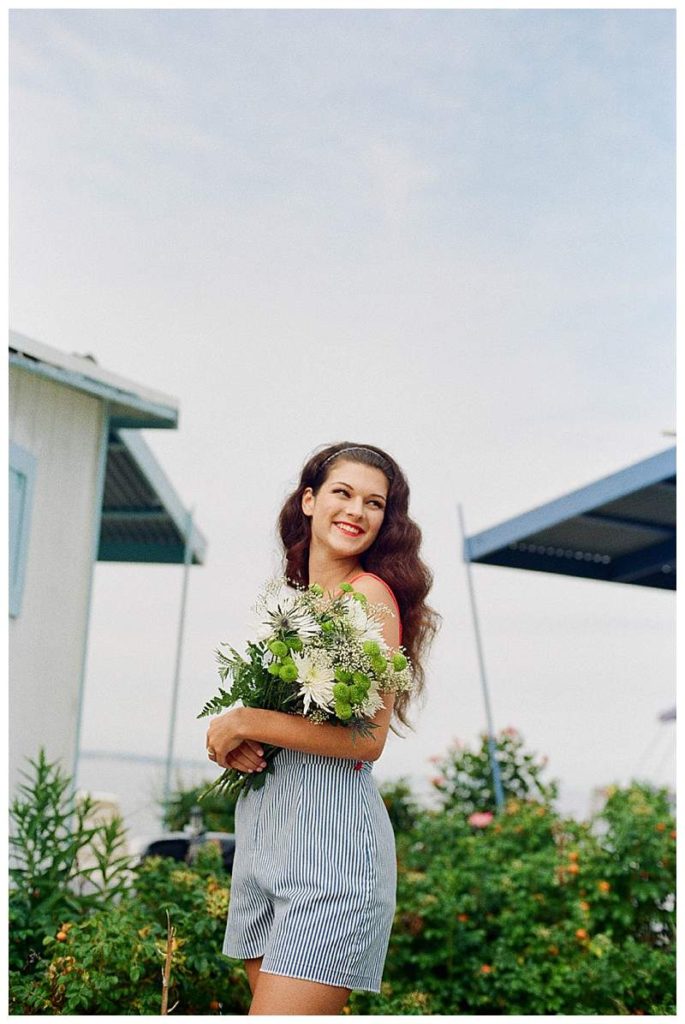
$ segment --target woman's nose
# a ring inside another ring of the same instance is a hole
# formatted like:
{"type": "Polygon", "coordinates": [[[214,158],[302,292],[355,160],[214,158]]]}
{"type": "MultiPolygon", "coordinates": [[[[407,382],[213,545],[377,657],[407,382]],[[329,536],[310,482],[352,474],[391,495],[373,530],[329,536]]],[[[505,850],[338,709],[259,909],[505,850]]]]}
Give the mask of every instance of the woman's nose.
{"type": "Polygon", "coordinates": [[[361,517],[363,510],[363,505],[362,500],[360,495],[348,502],[348,509],[349,513],[357,516],[361,517]]]}

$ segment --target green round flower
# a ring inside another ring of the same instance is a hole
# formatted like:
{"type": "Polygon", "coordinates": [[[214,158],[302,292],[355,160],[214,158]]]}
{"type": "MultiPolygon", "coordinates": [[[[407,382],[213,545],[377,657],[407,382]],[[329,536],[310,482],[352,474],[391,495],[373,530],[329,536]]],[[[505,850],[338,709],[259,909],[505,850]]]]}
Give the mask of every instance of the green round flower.
{"type": "Polygon", "coordinates": [[[368,689],[370,682],[368,676],[361,672],[353,672],[353,678],[354,684],[361,687],[365,687],[368,689]]]}
{"type": "Polygon", "coordinates": [[[286,639],[286,643],[290,650],[293,650],[297,652],[301,651],[303,647],[303,643],[300,637],[295,635],[286,639]]]}
{"type": "Polygon", "coordinates": [[[341,583],[339,587],[339,589],[343,591],[344,592],[351,592],[353,591],[353,587],[348,583],[341,583]]]}
{"type": "Polygon", "coordinates": [[[408,662],[406,657],[401,652],[397,652],[393,655],[392,660],[393,666],[396,671],[401,671],[407,666],[408,662]]]}
{"type": "Polygon", "coordinates": [[[365,699],[368,687],[366,689],[363,685],[355,684],[349,688],[349,699],[351,703],[357,704],[361,703],[365,699]]]}
{"type": "Polygon", "coordinates": [[[279,675],[282,680],[286,682],[295,682],[298,676],[298,671],[296,666],[292,663],[286,663],[280,667],[279,675]]]}
{"type": "Polygon", "coordinates": [[[344,702],[349,701],[350,688],[347,684],[340,682],[334,685],[332,691],[335,698],[344,702]]]}
{"type": "Polygon", "coordinates": [[[273,640],[268,646],[272,654],[279,658],[285,658],[288,654],[288,647],[282,640],[273,640]]]}
{"type": "Polygon", "coordinates": [[[342,720],[348,720],[352,715],[352,709],[350,704],[348,703],[337,702],[335,706],[336,716],[342,720]]]}
{"type": "Polygon", "coordinates": [[[338,682],[347,683],[351,682],[352,678],[352,673],[349,671],[340,668],[336,668],[334,673],[336,678],[338,682]]]}
{"type": "Polygon", "coordinates": [[[363,651],[371,657],[378,656],[381,652],[379,644],[375,641],[372,640],[363,642],[363,651]]]}
{"type": "Polygon", "coordinates": [[[324,620],[321,624],[322,633],[329,634],[334,630],[334,623],[330,620],[324,620]]]}
{"type": "Polygon", "coordinates": [[[281,669],[281,665],[277,662],[273,662],[267,666],[267,672],[273,676],[280,676],[281,669]]]}
{"type": "Polygon", "coordinates": [[[314,595],[319,596],[323,596],[323,589],[320,585],[315,583],[310,585],[309,589],[314,595]]]}
{"type": "Polygon", "coordinates": [[[360,592],[355,592],[352,594],[352,598],[357,601],[363,605],[367,605],[367,596],[360,592]]]}
{"type": "Polygon", "coordinates": [[[385,657],[381,656],[375,657],[371,659],[372,667],[374,671],[377,676],[381,676],[387,669],[388,663],[385,657]]]}

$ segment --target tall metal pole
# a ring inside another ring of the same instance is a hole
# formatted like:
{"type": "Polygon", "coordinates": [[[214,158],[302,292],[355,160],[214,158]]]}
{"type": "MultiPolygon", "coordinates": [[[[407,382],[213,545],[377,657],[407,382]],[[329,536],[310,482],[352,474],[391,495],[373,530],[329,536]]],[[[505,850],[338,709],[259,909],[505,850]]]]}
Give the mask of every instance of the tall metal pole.
{"type": "Polygon", "coordinates": [[[470,552],[465,542],[466,536],[461,502],[457,506],[462,539],[462,545],[466,567],[471,608],[472,612],[482,687],[484,699],[488,732],[488,747],[496,804],[499,810],[504,806],[504,800],[499,763],[496,757],[496,751],[492,718],[480,633],[471,569],[470,552]]]}
{"type": "Polygon", "coordinates": [[[191,541],[194,507],[188,510],[186,522],[184,544],[184,565],[181,604],[177,640],[176,658],[170,715],[166,761],[164,789],[164,805],[168,804],[170,792],[170,783],[174,746],[178,696],[185,617],[189,570],[192,559],[192,546],[191,541]]]}

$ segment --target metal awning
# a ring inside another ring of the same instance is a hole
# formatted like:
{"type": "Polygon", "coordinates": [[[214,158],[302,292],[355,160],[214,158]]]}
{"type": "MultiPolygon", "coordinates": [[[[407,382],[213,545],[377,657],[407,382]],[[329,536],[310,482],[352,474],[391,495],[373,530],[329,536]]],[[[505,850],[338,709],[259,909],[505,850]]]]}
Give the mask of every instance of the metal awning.
{"type": "MultiPolygon", "coordinates": [[[[150,449],[136,429],[113,429],[109,437],[98,555],[98,561],[162,563],[183,563],[188,520],[188,514],[150,449]]],[[[192,564],[204,564],[206,540],[192,523],[190,541],[192,564]]]]}
{"type": "MultiPolygon", "coordinates": [[[[139,433],[140,429],[174,429],[178,423],[178,401],[172,397],[115,374],[99,365],[92,355],[66,353],[14,331],[9,332],[9,359],[11,365],[60,385],[89,395],[106,403],[109,429],[98,555],[98,561],[161,563],[183,563],[189,515],[152,452],[139,433]]],[[[204,564],[206,540],[193,524],[190,531],[191,564],[204,564]]]]}
{"type": "Polygon", "coordinates": [[[676,448],[672,447],[593,483],[465,539],[463,556],[466,561],[672,590],[676,590],[676,448]]]}

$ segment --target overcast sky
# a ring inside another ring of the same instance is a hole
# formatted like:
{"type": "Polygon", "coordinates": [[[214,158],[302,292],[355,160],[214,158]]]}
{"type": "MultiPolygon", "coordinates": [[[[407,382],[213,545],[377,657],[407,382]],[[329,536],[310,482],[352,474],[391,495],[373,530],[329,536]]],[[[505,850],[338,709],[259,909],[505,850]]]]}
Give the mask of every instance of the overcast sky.
{"type": "MultiPolygon", "coordinates": [[[[275,517],[314,447],[342,440],[380,444],[399,461],[411,484],[411,513],[424,531],[423,555],[436,576],[430,600],[444,618],[428,667],[428,701],[407,740],[390,736],[375,778],[432,775],[428,759],[456,737],[471,743],[485,724],[456,505],[462,502],[468,533],[479,531],[671,446],[674,411],[674,14],[667,10],[440,10],[436,11],[18,10],[11,12],[11,326],[64,352],[92,353],[102,367],[179,398],[180,429],[143,434],[208,540],[206,565],[191,571],[176,748],[185,757],[203,759],[206,722],[194,718],[219,681],[212,653],[220,640],[241,645],[256,590],[278,565],[275,517]]],[[[562,803],[582,813],[590,788],[642,774],[665,784],[674,782],[673,726],[657,726],[656,716],[675,702],[673,593],[477,565],[474,577],[496,728],[515,725],[562,783],[562,803]]],[[[101,564],[95,570],[82,741],[87,748],[164,754],[181,590],[180,567],[101,564]]]]}

